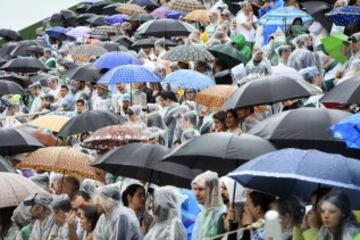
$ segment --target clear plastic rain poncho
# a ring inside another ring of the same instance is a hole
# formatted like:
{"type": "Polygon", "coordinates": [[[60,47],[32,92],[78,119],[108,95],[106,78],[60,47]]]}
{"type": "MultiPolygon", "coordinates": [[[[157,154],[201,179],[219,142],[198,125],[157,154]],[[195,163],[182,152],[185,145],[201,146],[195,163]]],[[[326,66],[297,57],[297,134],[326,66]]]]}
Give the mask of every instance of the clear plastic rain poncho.
{"type": "Polygon", "coordinates": [[[192,188],[199,187],[204,187],[206,190],[206,197],[201,211],[196,220],[192,236],[192,240],[200,240],[209,237],[215,236],[224,232],[223,215],[226,211],[226,206],[222,203],[219,186],[219,179],[217,173],[210,171],[206,171],[195,178],[192,183],[192,188]]]}
{"type": "Polygon", "coordinates": [[[155,240],[159,239],[166,240],[186,240],[186,232],[184,227],[181,221],[180,212],[181,205],[186,197],[180,194],[180,192],[174,187],[168,186],[156,188],[154,195],[154,213],[156,222],[145,237],[144,240],[155,240]]]}
{"type": "Polygon", "coordinates": [[[105,213],[101,215],[96,226],[95,231],[95,240],[135,240],[142,239],[140,225],[134,211],[126,207],[121,206],[121,197],[119,188],[115,186],[106,186],[98,188],[95,198],[98,205],[103,209],[105,213]]]}

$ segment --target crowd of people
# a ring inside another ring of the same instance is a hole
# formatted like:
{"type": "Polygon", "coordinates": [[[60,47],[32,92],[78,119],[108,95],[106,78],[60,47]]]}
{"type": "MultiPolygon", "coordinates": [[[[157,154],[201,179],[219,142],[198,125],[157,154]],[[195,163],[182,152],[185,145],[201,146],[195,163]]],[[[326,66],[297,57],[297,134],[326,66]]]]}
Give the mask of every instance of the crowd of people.
{"type": "MultiPolygon", "coordinates": [[[[301,17],[294,20],[285,30],[280,27],[270,32],[257,22],[265,14],[279,7],[301,8],[301,4],[296,0],[280,0],[268,1],[255,7],[253,1],[242,1],[238,12],[229,11],[232,6],[221,1],[208,5],[208,23],[189,22],[198,28],[187,36],[171,38],[177,45],[190,44],[200,48],[210,48],[219,44],[228,45],[243,56],[246,61],[230,68],[217,58],[212,62],[195,61],[185,62],[172,62],[162,57],[170,50],[166,38],[157,39],[153,46],[132,50],[119,46],[118,51],[128,52],[161,79],[181,69],[195,70],[211,78],[218,84],[229,84],[239,87],[246,83],[268,75],[276,75],[279,68],[292,69],[305,81],[318,90],[319,94],[306,98],[285,100],[272,105],[251,106],[222,110],[212,108],[196,103],[197,89],[187,89],[177,88],[166,82],[106,84],[67,78],[67,73],[85,62],[72,56],[72,51],[77,45],[92,42],[105,43],[109,40],[100,40],[90,36],[74,39],[63,35],[57,38],[39,29],[37,35],[48,46],[33,55],[48,67],[47,78],[41,81],[27,82],[33,75],[20,76],[4,71],[0,72],[0,78],[19,78],[18,82],[26,89],[27,95],[8,94],[1,97],[1,128],[17,128],[42,115],[52,113],[74,117],[91,110],[109,111],[121,117],[124,125],[144,134],[148,143],[162,145],[173,149],[196,137],[210,132],[246,133],[259,122],[275,114],[285,111],[303,107],[325,108],[320,99],[323,95],[342,82],[357,76],[360,70],[360,33],[353,33],[344,46],[345,63],[340,63],[324,51],[320,40],[328,34],[319,22],[304,23],[301,17]]],[[[269,239],[264,227],[265,214],[270,210],[278,212],[282,240],[340,240],[360,239],[360,224],[356,218],[349,197],[343,191],[321,188],[314,192],[310,204],[297,196],[277,196],[251,189],[247,189],[231,178],[208,170],[197,176],[188,187],[191,191],[170,186],[156,186],[132,179],[107,174],[105,183],[52,172],[42,172],[17,170],[19,174],[24,174],[47,192],[29,196],[17,206],[0,209],[0,240],[114,240],[153,240],[256,239],[269,239]]],[[[86,149],[80,144],[91,133],[85,133],[77,136],[59,137],[56,144],[60,146],[68,145],[99,158],[104,153],[86,149]]],[[[122,35],[131,41],[141,39],[136,31],[139,24],[125,20],[118,27],[122,35]]],[[[351,5],[360,7],[360,1],[336,0],[334,8],[351,5]]],[[[356,112],[359,108],[351,104],[343,104],[336,107],[349,112],[356,112]]],[[[94,63],[98,58],[90,56],[86,63],[94,63]]],[[[101,76],[110,69],[99,69],[101,76]]],[[[161,0],[159,4],[166,6],[166,1],[161,0]]]]}

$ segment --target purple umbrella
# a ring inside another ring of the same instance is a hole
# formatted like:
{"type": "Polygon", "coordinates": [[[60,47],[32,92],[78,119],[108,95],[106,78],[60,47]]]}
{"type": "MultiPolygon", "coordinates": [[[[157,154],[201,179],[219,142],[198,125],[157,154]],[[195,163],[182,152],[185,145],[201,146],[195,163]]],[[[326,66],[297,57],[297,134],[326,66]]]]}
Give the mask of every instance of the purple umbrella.
{"type": "Polygon", "coordinates": [[[165,7],[160,7],[156,9],[149,14],[153,16],[153,17],[160,18],[166,18],[166,14],[170,13],[171,11],[171,10],[165,7]]]}
{"type": "Polygon", "coordinates": [[[68,36],[75,39],[87,37],[89,32],[90,32],[90,28],[84,26],[80,26],[75,28],[74,28],[68,31],[66,34],[68,36]]]}
{"type": "Polygon", "coordinates": [[[141,63],[139,60],[129,53],[125,52],[108,52],[110,53],[103,54],[94,64],[96,68],[100,68],[111,69],[119,66],[131,64],[134,65],[140,65],[141,63]]]}
{"type": "Polygon", "coordinates": [[[105,23],[108,25],[120,24],[124,22],[125,20],[125,15],[123,14],[117,14],[110,16],[105,19],[105,23]]]}

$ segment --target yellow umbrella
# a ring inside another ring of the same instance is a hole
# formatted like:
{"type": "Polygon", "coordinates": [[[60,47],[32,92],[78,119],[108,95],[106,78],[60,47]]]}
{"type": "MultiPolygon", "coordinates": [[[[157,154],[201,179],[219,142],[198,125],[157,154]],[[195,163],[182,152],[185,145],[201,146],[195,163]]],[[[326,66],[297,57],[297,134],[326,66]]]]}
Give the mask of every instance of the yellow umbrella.
{"type": "Polygon", "coordinates": [[[225,102],[229,97],[237,88],[236,86],[232,85],[213,85],[206,89],[201,91],[200,92],[196,94],[195,102],[213,109],[217,110],[221,108],[225,102]]]}
{"type": "Polygon", "coordinates": [[[197,10],[195,10],[187,14],[183,19],[189,21],[195,21],[203,23],[209,23],[209,17],[208,19],[209,14],[209,10],[205,10],[199,9],[197,10]]]}
{"type": "Polygon", "coordinates": [[[25,124],[32,126],[44,129],[48,129],[53,131],[55,132],[59,132],[62,127],[68,122],[70,118],[66,116],[60,115],[43,115],[45,116],[41,116],[25,124]]]}

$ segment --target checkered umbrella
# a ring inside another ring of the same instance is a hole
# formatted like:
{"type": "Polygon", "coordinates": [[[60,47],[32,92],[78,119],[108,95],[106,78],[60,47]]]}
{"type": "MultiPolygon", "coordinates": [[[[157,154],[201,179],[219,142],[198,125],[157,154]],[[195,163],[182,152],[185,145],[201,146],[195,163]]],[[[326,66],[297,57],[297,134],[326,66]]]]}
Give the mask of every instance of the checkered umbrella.
{"type": "Polygon", "coordinates": [[[95,35],[103,35],[108,36],[108,34],[114,34],[116,35],[121,33],[121,30],[119,26],[100,26],[93,28],[93,29],[90,33],[90,34],[95,35]]]}
{"type": "Polygon", "coordinates": [[[201,3],[196,0],[171,0],[167,5],[167,7],[175,11],[185,13],[189,13],[195,10],[200,9],[205,9],[205,8],[201,3]]]}
{"type": "Polygon", "coordinates": [[[98,57],[102,55],[107,52],[106,49],[101,46],[97,45],[85,44],[75,47],[74,49],[71,53],[71,54],[74,59],[75,60],[83,62],[85,62],[89,61],[91,57],[98,57]]]}
{"type": "Polygon", "coordinates": [[[0,208],[13,207],[18,205],[29,196],[38,193],[45,193],[45,191],[35,184],[35,183],[19,174],[4,172],[0,172],[0,208]]]}
{"type": "Polygon", "coordinates": [[[116,11],[129,15],[144,14],[146,13],[146,10],[138,5],[134,4],[124,4],[116,8],[116,11]]]}
{"type": "Polygon", "coordinates": [[[214,60],[214,58],[211,53],[204,48],[202,47],[197,47],[191,44],[192,43],[187,43],[187,44],[173,48],[164,54],[163,59],[173,61],[186,61],[184,62],[191,61],[201,61],[205,62],[214,60]]]}

